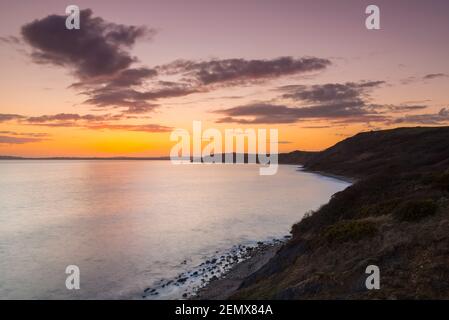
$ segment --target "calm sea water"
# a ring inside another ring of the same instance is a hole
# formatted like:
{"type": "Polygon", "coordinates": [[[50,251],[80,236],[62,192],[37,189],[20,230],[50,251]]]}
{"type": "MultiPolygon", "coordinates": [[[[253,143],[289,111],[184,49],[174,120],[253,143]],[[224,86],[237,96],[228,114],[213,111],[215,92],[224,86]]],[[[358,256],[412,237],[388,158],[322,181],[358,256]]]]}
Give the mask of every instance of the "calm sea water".
{"type": "Polygon", "coordinates": [[[237,244],[247,244],[287,235],[292,224],[300,220],[304,213],[327,202],[332,194],[347,187],[348,183],[314,174],[299,172],[296,166],[281,165],[275,176],[259,176],[258,165],[204,165],[198,164],[174,165],[166,161],[0,161],[0,299],[55,299],[140,298],[144,289],[161,279],[168,279],[199,264],[214,253],[224,251],[237,244]],[[76,264],[80,269],[81,289],[68,291],[65,286],[65,267],[76,264]]]}

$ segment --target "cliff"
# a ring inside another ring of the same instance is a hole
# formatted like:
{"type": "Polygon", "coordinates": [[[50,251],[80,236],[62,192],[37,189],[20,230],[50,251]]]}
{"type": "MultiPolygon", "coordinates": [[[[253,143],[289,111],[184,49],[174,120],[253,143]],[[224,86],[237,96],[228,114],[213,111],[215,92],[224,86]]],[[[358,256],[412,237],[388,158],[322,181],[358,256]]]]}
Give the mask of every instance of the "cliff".
{"type": "Polygon", "coordinates": [[[244,280],[241,286],[230,298],[237,299],[404,299],[449,299],[449,127],[429,128],[416,127],[360,133],[329,148],[299,161],[307,170],[324,172],[356,178],[357,182],[341,192],[334,195],[330,201],[315,212],[308,213],[303,219],[292,227],[292,237],[267,264],[244,280]],[[380,268],[381,290],[366,290],[365,283],[367,276],[365,270],[368,265],[376,265],[380,268]]]}

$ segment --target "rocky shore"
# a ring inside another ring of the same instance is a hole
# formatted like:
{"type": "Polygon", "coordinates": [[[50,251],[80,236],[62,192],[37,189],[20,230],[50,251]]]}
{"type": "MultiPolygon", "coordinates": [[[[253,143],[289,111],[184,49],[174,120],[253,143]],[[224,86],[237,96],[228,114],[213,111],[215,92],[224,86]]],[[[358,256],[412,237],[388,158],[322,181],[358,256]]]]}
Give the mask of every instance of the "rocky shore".
{"type": "Polygon", "coordinates": [[[226,299],[234,293],[240,286],[243,280],[266,264],[276,253],[282,245],[284,243],[279,241],[260,245],[251,251],[247,259],[239,263],[234,264],[230,269],[219,278],[217,277],[213,279],[205,286],[199,289],[197,293],[191,298],[195,300],[219,300],[226,299]]]}
{"type": "MultiPolygon", "coordinates": [[[[170,279],[164,279],[145,289],[142,294],[142,298],[153,299],[224,299],[235,291],[238,287],[241,280],[257,270],[269,260],[290,236],[285,236],[285,238],[262,241],[252,244],[242,245],[244,244],[237,245],[225,252],[217,252],[213,255],[197,266],[170,279]]],[[[180,264],[186,264],[185,260],[180,264]]]]}

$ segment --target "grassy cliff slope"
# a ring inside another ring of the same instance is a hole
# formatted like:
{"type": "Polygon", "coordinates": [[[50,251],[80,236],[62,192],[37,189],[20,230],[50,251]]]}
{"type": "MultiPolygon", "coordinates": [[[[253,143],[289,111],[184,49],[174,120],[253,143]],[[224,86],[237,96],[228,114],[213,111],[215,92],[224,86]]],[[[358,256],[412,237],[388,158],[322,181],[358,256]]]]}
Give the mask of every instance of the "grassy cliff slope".
{"type": "Polygon", "coordinates": [[[380,298],[385,299],[449,298],[449,127],[431,128],[403,128],[358,134],[306,159],[303,163],[308,170],[325,172],[357,178],[357,182],[345,190],[334,195],[328,203],[315,212],[310,213],[292,228],[292,238],[266,265],[246,279],[238,290],[230,297],[237,299],[360,299],[380,298]],[[371,264],[380,267],[381,290],[367,290],[365,286],[365,268],[371,264]]]}

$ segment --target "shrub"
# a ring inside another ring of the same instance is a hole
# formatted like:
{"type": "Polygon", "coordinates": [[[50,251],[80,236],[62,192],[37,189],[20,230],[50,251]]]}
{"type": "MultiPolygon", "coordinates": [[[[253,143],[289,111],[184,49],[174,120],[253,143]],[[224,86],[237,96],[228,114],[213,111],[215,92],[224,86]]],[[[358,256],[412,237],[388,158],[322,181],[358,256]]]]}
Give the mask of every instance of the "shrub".
{"type": "Polygon", "coordinates": [[[416,221],[420,220],[424,218],[435,214],[438,207],[436,203],[432,200],[427,199],[425,200],[411,200],[404,203],[397,209],[394,213],[395,218],[401,221],[416,221]]]}
{"type": "Polygon", "coordinates": [[[370,221],[354,220],[348,220],[344,221],[341,221],[337,223],[326,228],[323,234],[324,239],[329,242],[336,242],[357,241],[364,238],[374,236],[377,232],[377,228],[375,223],[370,221]]]}

